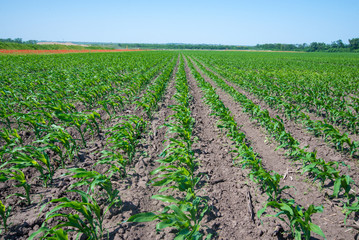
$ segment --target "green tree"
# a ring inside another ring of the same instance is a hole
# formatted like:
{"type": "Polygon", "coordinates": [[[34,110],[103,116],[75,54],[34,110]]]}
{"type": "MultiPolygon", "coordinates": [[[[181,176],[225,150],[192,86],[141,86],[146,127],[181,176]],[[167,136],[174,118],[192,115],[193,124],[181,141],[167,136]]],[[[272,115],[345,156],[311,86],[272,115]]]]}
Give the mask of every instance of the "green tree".
{"type": "Polygon", "coordinates": [[[35,40],[29,40],[24,43],[28,44],[37,44],[37,41],[35,40]]]}
{"type": "Polygon", "coordinates": [[[340,48],[345,48],[345,46],[342,40],[340,39],[336,41],[336,43],[339,49],[340,48]]]}
{"type": "Polygon", "coordinates": [[[354,50],[359,49],[359,38],[352,38],[354,39],[349,39],[349,46],[351,50],[354,50]]]}
{"type": "Polygon", "coordinates": [[[23,43],[22,40],[22,38],[16,38],[15,37],[14,42],[19,43],[23,43]]]}

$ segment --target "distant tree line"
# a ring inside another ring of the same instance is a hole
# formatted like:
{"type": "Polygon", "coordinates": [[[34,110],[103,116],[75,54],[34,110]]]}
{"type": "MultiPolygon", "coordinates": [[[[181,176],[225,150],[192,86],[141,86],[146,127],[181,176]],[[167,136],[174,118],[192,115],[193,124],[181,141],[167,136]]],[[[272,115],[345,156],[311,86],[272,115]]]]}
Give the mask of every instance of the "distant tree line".
{"type": "Polygon", "coordinates": [[[205,44],[183,44],[179,43],[157,44],[137,43],[121,43],[117,45],[121,48],[128,48],[132,49],[136,48],[145,49],[189,49],[218,50],[231,50],[246,49],[250,49],[253,47],[249,46],[245,46],[225,45],[205,44]]]}
{"type": "Polygon", "coordinates": [[[18,43],[21,44],[37,44],[37,42],[38,41],[34,40],[23,41],[22,38],[16,38],[14,39],[8,38],[6,39],[0,39],[0,42],[18,43]]]}
{"type": "Polygon", "coordinates": [[[258,44],[254,47],[260,50],[264,50],[287,51],[296,51],[319,52],[324,52],[322,51],[331,52],[346,52],[353,51],[358,52],[359,50],[359,38],[352,38],[354,39],[349,39],[349,44],[346,44],[341,40],[334,41],[330,44],[323,43],[319,42],[313,42],[309,44],[303,43],[305,44],[279,44],[281,43],[273,44],[258,44]]]}
{"type": "Polygon", "coordinates": [[[225,45],[203,44],[176,44],[172,43],[166,44],[156,44],[134,43],[122,43],[118,44],[118,48],[127,48],[134,49],[132,48],[147,49],[192,49],[215,50],[261,50],[284,51],[296,51],[319,52],[348,52],[352,51],[359,52],[359,38],[349,39],[349,44],[345,44],[342,40],[338,40],[333,42],[329,44],[318,42],[313,42],[309,44],[305,43],[301,44],[284,44],[280,43],[268,44],[258,44],[255,46],[245,46],[225,45]]]}

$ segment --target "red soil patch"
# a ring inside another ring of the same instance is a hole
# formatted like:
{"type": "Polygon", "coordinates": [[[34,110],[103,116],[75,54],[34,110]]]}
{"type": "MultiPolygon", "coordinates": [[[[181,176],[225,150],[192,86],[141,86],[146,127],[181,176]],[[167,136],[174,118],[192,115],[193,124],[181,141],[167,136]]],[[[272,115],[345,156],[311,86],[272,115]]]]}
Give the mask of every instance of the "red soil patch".
{"type": "Polygon", "coordinates": [[[0,49],[0,55],[1,53],[4,54],[55,54],[72,53],[76,53],[103,52],[114,52],[133,51],[142,51],[144,50],[132,49],[121,49],[107,50],[103,49],[91,50],[22,50],[4,49],[0,49]]]}

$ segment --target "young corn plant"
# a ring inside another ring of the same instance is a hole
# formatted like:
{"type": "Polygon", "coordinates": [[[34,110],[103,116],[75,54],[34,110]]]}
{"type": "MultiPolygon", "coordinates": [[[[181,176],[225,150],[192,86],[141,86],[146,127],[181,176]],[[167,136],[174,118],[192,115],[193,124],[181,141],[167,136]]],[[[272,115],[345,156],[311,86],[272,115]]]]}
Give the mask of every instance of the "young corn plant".
{"type": "Polygon", "coordinates": [[[59,160],[53,159],[57,164],[63,168],[65,168],[66,163],[66,159],[71,161],[73,159],[77,149],[77,146],[75,141],[71,136],[70,134],[65,131],[62,127],[54,125],[51,126],[52,131],[40,139],[33,142],[33,144],[37,144],[43,147],[52,151],[57,155],[58,155],[60,159],[59,160]]]}
{"type": "Polygon", "coordinates": [[[82,143],[84,147],[87,147],[86,141],[84,136],[87,131],[89,126],[92,126],[86,116],[86,114],[80,113],[58,113],[56,116],[61,120],[67,124],[68,126],[73,127],[77,130],[81,137],[82,143]]]}
{"type": "Polygon", "coordinates": [[[173,227],[179,230],[174,240],[189,239],[202,239],[203,235],[200,231],[201,226],[200,223],[208,210],[208,206],[207,201],[203,198],[197,197],[191,201],[182,201],[178,200],[171,196],[155,195],[151,198],[158,200],[168,203],[174,203],[174,204],[164,207],[164,209],[158,213],[148,212],[138,214],[131,216],[128,220],[128,222],[149,222],[157,220],[161,220],[156,226],[156,230],[161,230],[167,227],[173,227]]]}
{"type": "MultiPolygon", "coordinates": [[[[3,229],[5,233],[8,229],[8,219],[10,215],[11,210],[11,206],[6,207],[2,202],[0,199],[0,214],[2,221],[3,229]]],[[[2,231],[0,229],[0,235],[2,231]]]]}
{"type": "Polygon", "coordinates": [[[72,177],[80,180],[70,186],[70,189],[81,186],[88,186],[88,190],[87,193],[91,193],[91,196],[102,197],[106,200],[109,205],[113,205],[119,207],[122,202],[119,196],[119,191],[116,189],[114,189],[111,180],[111,174],[108,176],[99,173],[95,171],[88,171],[84,169],[80,168],[74,168],[68,170],[73,173],[72,177]],[[99,187],[98,191],[96,191],[95,187],[99,187]]]}
{"type": "Polygon", "coordinates": [[[6,126],[6,129],[11,129],[11,125],[12,121],[13,110],[7,109],[7,107],[1,106],[0,107],[0,124],[6,126]]]}
{"type": "Polygon", "coordinates": [[[31,204],[30,193],[31,186],[27,181],[24,174],[21,170],[15,169],[13,170],[8,170],[0,171],[0,182],[4,182],[10,180],[14,180],[19,183],[13,185],[18,188],[23,187],[25,192],[25,194],[17,193],[12,194],[7,197],[10,197],[14,195],[26,200],[28,206],[29,205],[31,204]]]}
{"type": "Polygon", "coordinates": [[[4,163],[5,161],[5,156],[11,156],[11,151],[15,148],[22,144],[23,142],[22,138],[19,135],[16,129],[9,130],[5,128],[3,128],[1,132],[0,130],[0,139],[4,140],[4,142],[3,146],[0,150],[0,163],[4,163]]]}
{"type": "Polygon", "coordinates": [[[126,97],[115,95],[109,95],[107,99],[99,101],[99,102],[97,103],[101,105],[103,110],[108,114],[110,118],[109,121],[111,121],[117,111],[115,110],[119,110],[123,109],[125,98],[126,97]]]}
{"type": "MultiPolygon", "coordinates": [[[[95,198],[83,191],[77,190],[71,190],[67,192],[73,192],[79,194],[81,198],[81,201],[73,201],[65,197],[51,200],[50,203],[58,203],[58,205],[45,214],[45,221],[42,227],[40,228],[29,237],[29,240],[37,238],[39,234],[43,234],[43,236],[39,238],[56,239],[60,233],[64,240],[68,232],[77,232],[77,239],[81,235],[87,239],[99,240],[103,238],[104,230],[103,222],[106,214],[112,206],[111,204],[103,208],[101,208],[95,198]],[[54,218],[60,222],[52,228],[47,228],[47,222],[54,218]],[[64,213],[65,209],[70,209],[72,213],[64,213]]],[[[46,206],[45,204],[42,209],[46,206]]]]}
{"type": "Polygon", "coordinates": [[[321,229],[318,225],[312,223],[311,215],[318,212],[323,212],[323,207],[321,206],[318,207],[313,205],[310,205],[307,210],[300,206],[295,204],[294,200],[286,200],[282,199],[281,201],[275,201],[267,202],[264,208],[257,212],[257,217],[258,215],[259,219],[269,206],[278,213],[274,215],[265,215],[271,217],[276,217],[285,222],[290,228],[293,235],[296,240],[302,240],[302,232],[306,240],[309,240],[311,236],[311,232],[315,233],[325,238],[325,236],[321,229]],[[287,220],[281,216],[284,215],[287,217],[287,220]]]}
{"type": "Polygon", "coordinates": [[[333,197],[338,197],[342,189],[344,190],[344,195],[348,200],[353,198],[356,196],[351,195],[350,192],[352,183],[354,182],[351,177],[347,175],[343,175],[341,176],[337,176],[335,182],[334,181],[333,197]]]}
{"type": "Polygon", "coordinates": [[[31,146],[26,146],[22,147],[15,148],[12,152],[13,159],[9,160],[3,166],[7,165],[11,165],[11,169],[22,169],[28,167],[34,167],[40,174],[40,179],[42,179],[46,188],[49,182],[51,183],[55,172],[55,168],[53,164],[45,150],[48,148],[38,148],[31,146]]]}
{"type": "Polygon", "coordinates": [[[93,136],[94,134],[94,129],[95,127],[98,137],[100,134],[100,129],[98,121],[101,121],[101,117],[100,114],[94,111],[86,115],[88,122],[89,128],[91,129],[92,133],[93,136]]]}
{"type": "Polygon", "coordinates": [[[43,236],[39,238],[42,240],[44,239],[53,240],[69,240],[69,237],[67,232],[62,229],[57,229],[55,230],[46,226],[42,226],[35,232],[37,233],[38,231],[38,234],[33,233],[29,238],[30,239],[34,239],[41,231],[43,234],[43,236]]]}
{"type": "Polygon", "coordinates": [[[134,115],[129,116],[121,116],[122,121],[114,126],[115,127],[110,128],[110,132],[107,134],[110,134],[109,141],[113,147],[113,148],[124,151],[127,154],[128,162],[126,165],[132,163],[134,156],[135,158],[136,148],[140,140],[141,133],[146,127],[146,121],[141,117],[134,115]]]}
{"type": "Polygon", "coordinates": [[[148,119],[152,119],[152,107],[151,103],[148,103],[140,101],[136,101],[135,103],[137,106],[137,108],[142,108],[143,110],[146,114],[148,118],[148,119]]]}
{"type": "Polygon", "coordinates": [[[275,201],[279,199],[281,193],[285,190],[290,188],[290,186],[285,185],[282,187],[280,187],[280,180],[284,177],[276,172],[272,172],[272,174],[261,167],[256,171],[252,171],[250,174],[250,178],[256,182],[261,184],[261,188],[265,191],[268,196],[270,201],[275,201]]]}
{"type": "Polygon", "coordinates": [[[19,119],[20,117],[22,124],[26,125],[27,126],[31,129],[33,129],[35,134],[36,138],[41,138],[42,134],[45,133],[46,133],[48,127],[46,122],[42,115],[38,114],[34,114],[30,113],[27,114],[17,113],[19,119]]]}
{"type": "Polygon", "coordinates": [[[95,166],[100,164],[103,165],[108,165],[109,167],[108,171],[107,172],[111,174],[112,177],[112,175],[117,173],[121,179],[127,175],[126,167],[127,163],[127,162],[122,155],[118,150],[116,146],[109,146],[110,150],[105,150],[101,151],[101,159],[96,162],[95,166]]]}
{"type": "Polygon", "coordinates": [[[353,214],[357,214],[359,211],[359,197],[356,197],[356,200],[354,201],[350,204],[349,201],[345,203],[344,204],[343,208],[343,212],[345,215],[344,224],[346,224],[346,221],[350,214],[355,213],[353,214]]]}
{"type": "Polygon", "coordinates": [[[165,191],[169,189],[176,189],[182,192],[186,192],[188,196],[189,195],[193,196],[195,193],[195,188],[197,183],[199,182],[200,178],[193,174],[198,164],[191,155],[194,153],[186,151],[187,147],[189,144],[188,142],[180,141],[172,138],[171,142],[160,156],[165,156],[165,158],[158,160],[158,162],[169,165],[164,165],[151,172],[151,175],[160,174],[153,180],[158,180],[153,183],[154,186],[159,186],[163,187],[159,192],[165,191]]]}

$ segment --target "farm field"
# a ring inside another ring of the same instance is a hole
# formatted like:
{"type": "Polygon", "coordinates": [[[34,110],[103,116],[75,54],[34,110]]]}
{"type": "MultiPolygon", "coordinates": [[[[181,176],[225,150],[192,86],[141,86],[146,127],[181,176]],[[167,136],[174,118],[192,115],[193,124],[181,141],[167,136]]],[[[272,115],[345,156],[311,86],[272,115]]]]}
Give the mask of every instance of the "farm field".
{"type": "Polygon", "coordinates": [[[359,184],[358,168],[359,152],[359,55],[355,54],[201,51],[135,51],[131,52],[117,52],[22,55],[0,54],[0,238],[7,239],[84,239],[353,239],[358,238],[359,184]]]}

